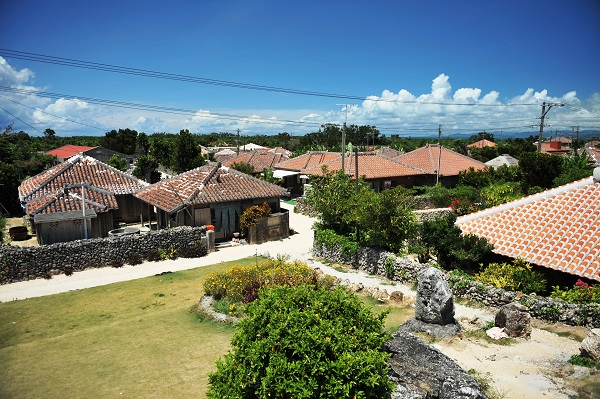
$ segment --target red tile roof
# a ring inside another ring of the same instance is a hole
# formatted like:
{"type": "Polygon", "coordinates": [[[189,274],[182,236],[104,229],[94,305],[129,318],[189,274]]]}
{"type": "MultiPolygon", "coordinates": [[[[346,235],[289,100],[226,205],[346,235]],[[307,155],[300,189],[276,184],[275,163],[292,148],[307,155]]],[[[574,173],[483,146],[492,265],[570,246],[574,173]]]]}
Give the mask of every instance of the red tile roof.
{"type": "Polygon", "coordinates": [[[273,169],[275,164],[287,161],[289,158],[280,153],[275,153],[263,150],[256,150],[254,151],[244,152],[237,156],[231,156],[221,160],[223,166],[231,167],[235,163],[244,163],[252,165],[254,169],[254,172],[258,173],[263,171],[263,169],[273,169]]]}
{"type": "Polygon", "coordinates": [[[583,277],[600,281],[600,183],[596,182],[591,177],[515,201],[458,218],[456,222],[463,232],[483,237],[494,244],[493,252],[513,258],[523,259],[531,263],[583,277]]]}
{"type": "Polygon", "coordinates": [[[389,158],[394,158],[403,154],[404,154],[404,152],[396,150],[392,148],[387,147],[383,147],[376,150],[376,154],[389,158]]]}
{"type": "Polygon", "coordinates": [[[438,162],[441,158],[440,167],[440,176],[457,176],[459,172],[467,170],[471,168],[478,170],[486,168],[485,164],[463,155],[435,144],[430,144],[405,154],[393,158],[405,164],[422,170],[428,174],[437,174],[438,162]]]}
{"type": "MultiPolygon", "coordinates": [[[[359,153],[358,168],[358,172],[359,176],[364,176],[365,180],[370,180],[390,178],[404,176],[413,176],[426,174],[424,171],[419,169],[385,157],[372,152],[359,153]]],[[[341,164],[342,156],[337,157],[337,158],[309,168],[304,169],[300,172],[308,175],[312,174],[318,176],[323,175],[323,165],[327,166],[327,171],[334,171],[341,170],[341,164]]],[[[346,158],[344,163],[345,173],[350,176],[355,176],[356,168],[354,153],[347,153],[346,158]]]]}
{"type": "Polygon", "coordinates": [[[305,169],[308,169],[342,156],[340,152],[312,151],[306,153],[275,165],[276,169],[300,172],[305,169]]]}
{"type": "MultiPolygon", "coordinates": [[[[26,204],[28,214],[30,215],[77,211],[81,211],[83,207],[82,186],[80,185],[69,186],[66,195],[63,189],[56,192],[34,200],[26,204]]],[[[85,194],[85,201],[86,209],[92,209],[97,213],[105,212],[114,209],[118,209],[116,198],[113,194],[107,191],[96,188],[97,187],[84,186],[85,194]]]]}
{"type": "Polygon", "coordinates": [[[70,144],[46,152],[47,155],[55,156],[62,159],[66,159],[78,154],[80,152],[84,152],[92,149],[95,147],[84,146],[70,145],[70,144]]]}
{"type": "Polygon", "coordinates": [[[467,147],[474,148],[495,147],[496,147],[496,143],[493,142],[486,139],[484,139],[479,141],[478,141],[471,144],[467,145],[467,147]]]}
{"type": "Polygon", "coordinates": [[[276,148],[268,149],[269,153],[270,152],[282,154],[286,157],[288,158],[292,155],[292,151],[286,149],[282,147],[274,147],[276,148]]]}
{"type": "Polygon", "coordinates": [[[561,141],[552,141],[545,143],[543,142],[541,145],[541,152],[550,155],[565,155],[573,150],[567,146],[563,146],[561,141]]]}
{"type": "Polygon", "coordinates": [[[114,194],[131,194],[147,186],[147,183],[108,165],[88,156],[79,154],[23,182],[19,187],[19,197],[22,202],[28,202],[49,195],[53,194],[67,186],[86,183],[114,194]]]}
{"type": "Polygon", "coordinates": [[[170,213],[189,205],[234,202],[257,198],[268,199],[284,195],[288,192],[283,188],[226,167],[215,164],[210,164],[181,174],[169,179],[154,184],[138,192],[135,196],[148,203],[170,213]]]}
{"type": "Polygon", "coordinates": [[[585,150],[587,154],[588,158],[594,165],[595,166],[600,166],[600,150],[594,147],[586,147],[585,150]]]}

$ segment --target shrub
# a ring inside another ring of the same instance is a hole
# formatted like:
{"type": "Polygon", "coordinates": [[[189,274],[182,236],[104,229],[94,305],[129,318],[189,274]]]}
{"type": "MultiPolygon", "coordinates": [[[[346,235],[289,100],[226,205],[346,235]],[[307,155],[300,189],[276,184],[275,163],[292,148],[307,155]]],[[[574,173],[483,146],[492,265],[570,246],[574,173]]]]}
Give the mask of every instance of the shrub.
{"type": "Polygon", "coordinates": [[[568,302],[583,303],[589,303],[600,302],[600,284],[596,284],[590,285],[579,279],[573,288],[565,290],[563,290],[558,286],[553,287],[551,295],[553,297],[562,299],[568,302]]]}
{"type": "Polygon", "coordinates": [[[165,250],[161,248],[158,248],[158,250],[159,260],[176,259],[178,255],[176,250],[173,248],[169,248],[165,250]]]}
{"type": "Polygon", "coordinates": [[[388,398],[393,385],[388,380],[387,354],[382,351],[382,344],[392,337],[382,329],[386,313],[375,317],[357,297],[341,288],[335,290],[317,289],[307,286],[294,287],[280,287],[260,290],[260,299],[247,306],[248,317],[239,322],[238,330],[232,340],[232,350],[221,360],[217,362],[217,371],[209,375],[210,388],[206,395],[210,398],[305,398],[365,398],[388,398]]]}
{"type": "Polygon", "coordinates": [[[573,355],[568,361],[568,363],[579,366],[595,369],[600,369],[600,363],[595,362],[593,359],[587,358],[580,355],[573,355]]]}
{"type": "Polygon", "coordinates": [[[266,202],[261,205],[255,205],[250,207],[243,212],[240,217],[240,228],[243,230],[247,230],[249,227],[258,225],[258,219],[266,216],[270,214],[271,210],[268,204],[266,202]]]}
{"type": "Polygon", "coordinates": [[[386,275],[389,279],[393,279],[395,273],[394,258],[392,257],[387,257],[385,261],[385,267],[386,275]]]}
{"type": "Polygon", "coordinates": [[[315,241],[318,245],[324,244],[328,246],[332,247],[336,245],[340,245],[342,253],[347,256],[350,256],[358,251],[359,245],[357,242],[345,236],[337,234],[332,230],[328,229],[319,229],[316,234],[315,241]]]}
{"type": "Polygon", "coordinates": [[[484,269],[476,275],[477,280],[494,287],[514,291],[519,291],[525,293],[540,293],[545,291],[546,281],[542,273],[532,270],[532,266],[528,263],[522,260],[516,260],[512,263],[491,263],[484,269]]]}
{"type": "Polygon", "coordinates": [[[248,303],[256,299],[259,289],[264,286],[271,287],[284,285],[293,286],[308,284],[330,287],[335,283],[330,276],[318,276],[306,263],[299,261],[287,262],[280,259],[263,262],[254,266],[234,266],[224,271],[211,273],[204,282],[205,293],[212,296],[217,300],[227,297],[233,302],[241,302],[248,303]]]}

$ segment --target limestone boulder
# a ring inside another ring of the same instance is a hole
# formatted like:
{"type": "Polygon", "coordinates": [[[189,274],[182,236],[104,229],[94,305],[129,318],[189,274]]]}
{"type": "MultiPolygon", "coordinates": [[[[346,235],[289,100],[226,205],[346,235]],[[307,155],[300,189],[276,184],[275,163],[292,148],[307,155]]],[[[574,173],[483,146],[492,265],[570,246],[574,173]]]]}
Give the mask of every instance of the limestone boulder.
{"type": "Polygon", "coordinates": [[[452,292],[442,272],[438,269],[432,267],[422,270],[418,275],[417,284],[417,291],[415,307],[415,319],[426,323],[443,325],[455,323],[454,314],[454,305],[452,292]]]}
{"type": "Polygon", "coordinates": [[[600,328],[596,328],[591,330],[587,337],[582,341],[580,348],[581,356],[589,358],[597,362],[600,362],[600,328]]]}
{"type": "Polygon", "coordinates": [[[504,333],[509,337],[518,338],[524,338],[529,339],[531,335],[531,316],[527,308],[523,305],[517,302],[513,302],[501,307],[495,317],[495,326],[504,329],[504,333]]]}

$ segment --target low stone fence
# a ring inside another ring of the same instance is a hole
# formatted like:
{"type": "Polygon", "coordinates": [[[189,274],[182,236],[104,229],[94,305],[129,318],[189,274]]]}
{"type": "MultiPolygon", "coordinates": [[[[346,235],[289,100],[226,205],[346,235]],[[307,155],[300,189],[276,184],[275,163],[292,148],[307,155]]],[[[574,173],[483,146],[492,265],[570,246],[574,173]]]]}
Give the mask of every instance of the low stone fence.
{"type": "MultiPolygon", "coordinates": [[[[600,303],[582,304],[569,303],[559,299],[542,297],[532,294],[528,295],[496,288],[458,276],[447,274],[447,278],[455,296],[493,307],[500,307],[511,302],[519,302],[528,307],[532,316],[539,319],[550,322],[558,321],[571,325],[581,325],[593,327],[600,327],[600,303]]],[[[360,248],[356,253],[344,254],[340,245],[329,246],[315,243],[313,245],[313,255],[335,263],[350,265],[354,268],[375,275],[379,275],[401,283],[416,284],[417,273],[430,265],[420,263],[415,259],[408,257],[399,257],[392,253],[386,251],[369,248],[360,248]]]]}
{"type": "Polygon", "coordinates": [[[251,244],[261,244],[268,241],[273,241],[290,237],[289,236],[289,211],[283,208],[280,212],[271,214],[263,218],[259,218],[256,226],[252,226],[248,228],[248,242],[251,244]]]}
{"type": "Polygon", "coordinates": [[[158,258],[160,250],[168,252],[172,250],[179,251],[180,255],[189,257],[205,254],[212,248],[214,251],[214,232],[206,230],[202,227],[181,227],[172,229],[152,231],[147,234],[73,241],[35,247],[17,247],[5,245],[0,246],[0,284],[5,284],[39,278],[48,278],[56,274],[68,274],[90,268],[96,268],[108,266],[121,266],[125,263],[137,264],[146,259],[158,258]],[[203,249],[199,250],[200,243],[203,249]]]}

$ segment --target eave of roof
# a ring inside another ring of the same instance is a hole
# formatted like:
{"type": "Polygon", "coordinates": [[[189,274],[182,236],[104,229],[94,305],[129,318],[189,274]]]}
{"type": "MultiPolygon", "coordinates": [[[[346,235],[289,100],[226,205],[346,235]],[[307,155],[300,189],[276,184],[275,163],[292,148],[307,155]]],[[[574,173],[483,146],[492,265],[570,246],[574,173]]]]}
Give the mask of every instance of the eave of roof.
{"type": "Polygon", "coordinates": [[[495,207],[457,218],[456,224],[465,233],[484,237],[494,244],[494,252],[506,256],[523,259],[531,263],[583,277],[600,281],[600,183],[595,182],[593,178],[588,178],[495,207]]]}

